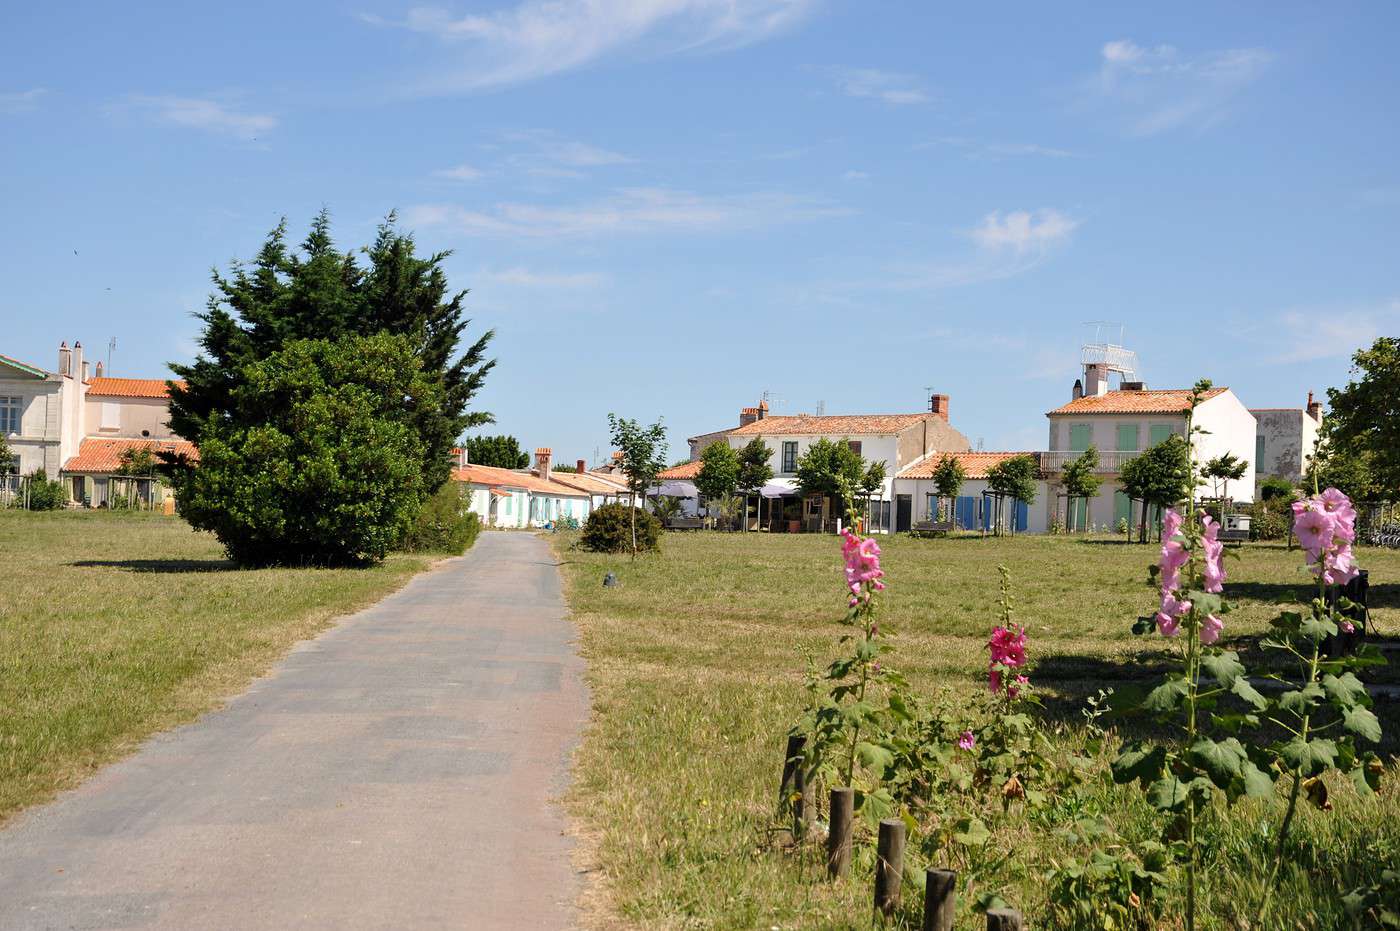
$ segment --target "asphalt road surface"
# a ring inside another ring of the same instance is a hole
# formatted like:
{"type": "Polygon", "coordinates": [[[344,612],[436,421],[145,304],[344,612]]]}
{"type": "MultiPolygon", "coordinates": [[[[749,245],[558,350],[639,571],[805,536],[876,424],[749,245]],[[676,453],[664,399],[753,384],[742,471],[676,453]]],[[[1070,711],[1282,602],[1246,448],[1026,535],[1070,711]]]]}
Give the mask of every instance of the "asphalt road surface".
{"type": "Polygon", "coordinates": [[[53,803],[30,810],[0,832],[0,929],[556,929],[573,927],[580,883],[570,859],[572,844],[557,799],[566,786],[568,756],[586,719],[587,699],[553,557],[545,541],[525,533],[485,532],[467,555],[414,578],[404,589],[296,648],[250,690],[197,722],[162,735],[53,803]]]}

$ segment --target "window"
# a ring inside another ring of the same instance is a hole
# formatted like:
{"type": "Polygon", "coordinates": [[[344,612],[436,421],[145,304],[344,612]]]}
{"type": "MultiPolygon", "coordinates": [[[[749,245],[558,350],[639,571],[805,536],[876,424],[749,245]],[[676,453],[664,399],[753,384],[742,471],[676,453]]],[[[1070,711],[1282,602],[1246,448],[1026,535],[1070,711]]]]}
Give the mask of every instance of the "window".
{"type": "Polygon", "coordinates": [[[0,435],[21,434],[22,398],[11,396],[0,397],[0,435]]]}
{"type": "Polygon", "coordinates": [[[798,443],[795,441],[785,441],[782,445],[782,472],[787,473],[793,473],[796,469],[798,443]]]}
{"type": "Polygon", "coordinates": [[[1137,424],[1118,424],[1116,432],[1117,444],[1115,448],[1119,451],[1135,451],[1139,449],[1138,443],[1139,439],[1139,428],[1137,424]]]}
{"type": "Polygon", "coordinates": [[[1265,455],[1265,436],[1261,434],[1256,436],[1255,455],[1255,465],[1256,471],[1262,471],[1265,455]]]}
{"type": "Polygon", "coordinates": [[[1174,432],[1172,424],[1152,424],[1149,429],[1150,445],[1154,446],[1164,441],[1174,432]]]}
{"type": "Polygon", "coordinates": [[[1092,425],[1087,423],[1071,424],[1069,437],[1070,443],[1069,450],[1073,452],[1084,452],[1092,442],[1092,425]]]}
{"type": "Polygon", "coordinates": [[[861,455],[862,449],[862,445],[861,441],[851,441],[847,440],[846,444],[857,456],[861,455]]]}
{"type": "Polygon", "coordinates": [[[101,407],[101,419],[100,428],[116,430],[120,425],[120,405],[112,402],[102,402],[101,407]]]}
{"type": "Polygon", "coordinates": [[[925,512],[927,521],[937,521],[937,499],[935,493],[926,493],[926,508],[925,512]]]}

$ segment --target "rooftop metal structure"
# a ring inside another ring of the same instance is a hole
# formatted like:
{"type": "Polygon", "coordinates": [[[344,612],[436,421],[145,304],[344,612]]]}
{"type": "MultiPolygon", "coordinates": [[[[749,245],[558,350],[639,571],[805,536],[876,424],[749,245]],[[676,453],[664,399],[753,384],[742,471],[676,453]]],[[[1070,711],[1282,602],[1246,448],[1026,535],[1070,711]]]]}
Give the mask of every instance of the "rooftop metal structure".
{"type": "Polygon", "coordinates": [[[1081,351],[1081,362],[1082,366],[1103,365],[1111,372],[1119,374],[1122,381],[1139,381],[1139,361],[1136,353],[1122,345],[1125,327],[1121,324],[1108,321],[1091,321],[1084,324],[1095,328],[1094,340],[1083,345],[1081,351]],[[1112,341],[1113,329],[1117,329],[1117,342],[1112,341]]]}

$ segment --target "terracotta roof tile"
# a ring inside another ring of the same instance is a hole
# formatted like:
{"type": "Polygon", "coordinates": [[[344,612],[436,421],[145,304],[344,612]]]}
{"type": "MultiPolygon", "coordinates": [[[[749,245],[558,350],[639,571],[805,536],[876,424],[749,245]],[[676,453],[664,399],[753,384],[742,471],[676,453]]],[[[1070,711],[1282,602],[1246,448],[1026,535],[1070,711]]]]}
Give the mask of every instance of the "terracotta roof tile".
{"type": "MultiPolygon", "coordinates": [[[[1171,389],[1170,390],[1110,391],[1103,395],[1081,397],[1047,413],[1052,414],[1139,413],[1172,413],[1185,412],[1189,407],[1190,389],[1171,389]]],[[[1211,399],[1227,391],[1226,387],[1215,387],[1204,393],[1204,399],[1211,399]]]]}
{"type": "Polygon", "coordinates": [[[452,476],[454,480],[493,487],[503,487],[522,488],[532,492],[548,493],[565,497],[586,497],[587,493],[553,480],[544,480],[529,472],[512,470],[473,464],[453,469],[452,476]]]}
{"type": "Polygon", "coordinates": [[[194,444],[184,440],[163,440],[108,438],[88,438],[81,441],[78,453],[64,464],[63,470],[67,472],[96,473],[111,473],[120,468],[122,455],[129,449],[150,449],[153,453],[172,452],[184,455],[197,462],[200,454],[194,444]]]}
{"type": "MultiPolygon", "coordinates": [[[[959,452],[949,453],[962,463],[966,479],[985,479],[989,469],[1001,462],[1018,456],[1029,455],[1033,457],[1039,462],[1039,455],[1035,452],[959,452]]],[[[935,452],[914,463],[897,474],[896,478],[907,479],[932,479],[940,461],[944,454],[935,452]]]]}
{"type": "Polygon", "coordinates": [[[623,483],[607,476],[588,472],[580,473],[572,472],[556,472],[551,474],[551,482],[569,486],[590,494],[605,495],[612,495],[628,491],[623,483]]]}
{"type": "Polygon", "coordinates": [[[747,436],[770,435],[797,435],[802,434],[836,436],[848,436],[894,434],[912,425],[922,422],[929,414],[913,414],[813,416],[809,415],[785,415],[769,416],[729,431],[730,435],[747,436]]]}
{"type": "Polygon", "coordinates": [[[667,469],[659,473],[658,480],[692,480],[698,475],[702,464],[702,460],[694,460],[667,469]]]}
{"type": "MultiPolygon", "coordinates": [[[[92,396],[146,398],[165,398],[169,395],[165,379],[143,379],[108,377],[93,377],[88,383],[88,394],[92,396]]],[[[185,382],[176,382],[183,387],[185,382]]]]}

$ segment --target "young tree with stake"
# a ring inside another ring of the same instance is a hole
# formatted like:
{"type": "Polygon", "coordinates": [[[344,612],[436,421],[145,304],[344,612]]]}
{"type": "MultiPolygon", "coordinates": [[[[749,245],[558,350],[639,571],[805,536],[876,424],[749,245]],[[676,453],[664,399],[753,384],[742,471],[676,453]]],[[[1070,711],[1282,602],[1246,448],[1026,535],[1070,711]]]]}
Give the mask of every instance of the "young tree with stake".
{"type": "Polygon", "coordinates": [[[655,483],[657,476],[665,467],[666,430],[660,420],[649,426],[643,427],[634,419],[619,418],[611,412],[608,416],[612,443],[620,453],[620,465],[632,495],[630,517],[631,521],[632,553],[634,560],[637,553],[636,528],[636,511],[638,499],[644,497],[648,488],[655,483]]]}

